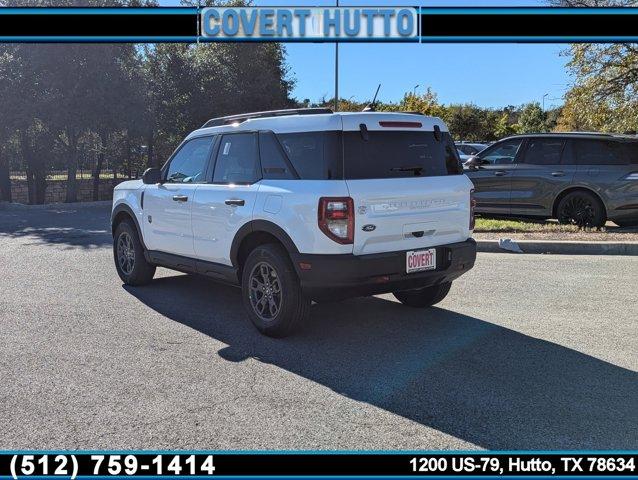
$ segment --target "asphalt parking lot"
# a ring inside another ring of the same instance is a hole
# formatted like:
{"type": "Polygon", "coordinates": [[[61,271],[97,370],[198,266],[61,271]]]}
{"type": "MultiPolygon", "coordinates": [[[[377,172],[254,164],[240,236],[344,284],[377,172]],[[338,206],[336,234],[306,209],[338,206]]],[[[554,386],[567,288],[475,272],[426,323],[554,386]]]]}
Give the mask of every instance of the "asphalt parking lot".
{"type": "Polygon", "coordinates": [[[407,309],[386,296],[313,306],[308,328],[292,338],[276,340],[259,336],[244,317],[237,289],[162,269],[149,287],[124,288],[112,265],[109,207],[62,206],[45,208],[10,208],[0,213],[0,449],[169,449],[638,449],[638,257],[548,256],[480,253],[475,269],[456,283],[441,307],[426,311],[407,309]]]}

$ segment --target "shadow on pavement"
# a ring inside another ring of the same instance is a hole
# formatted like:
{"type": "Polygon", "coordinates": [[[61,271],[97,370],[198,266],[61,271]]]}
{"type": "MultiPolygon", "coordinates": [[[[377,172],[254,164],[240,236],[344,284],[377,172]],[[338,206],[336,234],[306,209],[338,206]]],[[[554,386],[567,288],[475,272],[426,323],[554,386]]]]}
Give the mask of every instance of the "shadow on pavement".
{"type": "Polygon", "coordinates": [[[49,206],[35,208],[12,206],[4,210],[0,210],[0,237],[7,236],[14,238],[23,238],[28,242],[31,238],[36,243],[52,244],[71,247],[90,248],[103,247],[112,245],[112,238],[110,228],[110,205],[89,206],[78,204],[57,204],[49,206]]]}
{"type": "Polygon", "coordinates": [[[313,306],[309,323],[301,333],[283,340],[269,339],[258,334],[246,319],[240,301],[240,291],[191,276],[157,278],[149,287],[125,288],[142,302],[167,317],[229,345],[217,353],[226,360],[236,362],[251,358],[274,365],[328,387],[342,395],[367,403],[488,449],[638,449],[638,374],[574,350],[510,330],[479,319],[442,309],[416,310],[378,298],[367,298],[313,306]]]}

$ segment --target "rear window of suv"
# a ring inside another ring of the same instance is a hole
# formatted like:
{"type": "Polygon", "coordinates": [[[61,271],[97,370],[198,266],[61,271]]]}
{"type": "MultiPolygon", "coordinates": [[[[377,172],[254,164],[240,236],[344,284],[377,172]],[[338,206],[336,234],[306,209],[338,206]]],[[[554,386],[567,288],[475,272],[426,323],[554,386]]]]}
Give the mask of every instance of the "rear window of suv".
{"type": "Polygon", "coordinates": [[[440,176],[452,174],[458,174],[463,172],[458,153],[449,133],[443,131],[439,140],[435,138],[434,132],[422,131],[379,131],[375,130],[364,133],[357,131],[343,131],[344,173],[345,179],[373,179],[396,178],[420,176],[440,176]]]}
{"type": "Polygon", "coordinates": [[[449,133],[441,132],[440,140],[435,139],[434,132],[420,131],[374,131],[363,133],[359,131],[346,131],[342,132],[330,131],[277,134],[276,136],[291,163],[301,178],[306,180],[399,178],[419,176],[438,176],[463,173],[462,165],[455,146],[449,133]]]}

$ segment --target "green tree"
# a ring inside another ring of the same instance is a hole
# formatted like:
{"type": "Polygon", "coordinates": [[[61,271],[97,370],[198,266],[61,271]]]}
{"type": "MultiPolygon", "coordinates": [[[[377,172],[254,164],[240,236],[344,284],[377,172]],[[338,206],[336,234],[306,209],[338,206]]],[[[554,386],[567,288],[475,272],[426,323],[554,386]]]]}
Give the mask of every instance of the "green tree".
{"type": "Polygon", "coordinates": [[[500,115],[495,125],[494,131],[494,135],[496,139],[504,138],[513,134],[517,132],[516,131],[510,120],[510,116],[508,112],[503,111],[500,115]]]}
{"type": "MultiPolygon", "coordinates": [[[[568,67],[574,79],[574,86],[566,95],[565,107],[557,120],[557,130],[593,130],[615,132],[623,132],[629,130],[638,130],[638,43],[591,44],[572,44],[566,54],[571,56],[568,67]]],[[[589,7],[638,6],[638,0],[553,0],[555,5],[574,7],[589,7]]]]}
{"type": "Polygon", "coordinates": [[[516,127],[517,133],[540,133],[548,131],[546,123],[547,118],[545,113],[538,102],[532,102],[522,106],[516,127]]]}
{"type": "Polygon", "coordinates": [[[403,111],[414,112],[418,112],[425,115],[441,117],[443,116],[444,110],[443,106],[439,103],[438,96],[428,87],[425,92],[419,95],[411,93],[406,93],[400,103],[399,108],[403,111]]]}

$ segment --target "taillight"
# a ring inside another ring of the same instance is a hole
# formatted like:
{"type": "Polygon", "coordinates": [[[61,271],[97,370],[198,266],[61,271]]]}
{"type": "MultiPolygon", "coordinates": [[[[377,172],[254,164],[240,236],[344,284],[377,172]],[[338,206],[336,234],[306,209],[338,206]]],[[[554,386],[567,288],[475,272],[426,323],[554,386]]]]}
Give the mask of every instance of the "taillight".
{"type": "Polygon", "coordinates": [[[352,198],[348,197],[321,197],[319,201],[318,216],[318,224],[321,231],[333,240],[341,244],[352,244],[354,240],[354,207],[352,198]]]}
{"type": "Polygon", "coordinates": [[[475,189],[471,189],[470,194],[470,214],[469,229],[472,230],[475,228],[475,206],[476,208],[475,189]]]}

